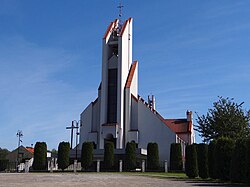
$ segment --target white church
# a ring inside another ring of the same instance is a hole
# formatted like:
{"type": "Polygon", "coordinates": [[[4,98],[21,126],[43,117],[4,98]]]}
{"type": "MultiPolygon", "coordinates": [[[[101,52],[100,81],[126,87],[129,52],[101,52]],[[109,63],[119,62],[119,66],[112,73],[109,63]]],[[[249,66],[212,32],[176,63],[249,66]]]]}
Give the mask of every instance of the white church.
{"type": "Polygon", "coordinates": [[[102,79],[98,91],[98,95],[95,101],[91,102],[80,115],[81,124],[80,131],[80,141],[77,147],[79,155],[83,142],[88,141],[94,142],[95,148],[94,157],[101,157],[103,153],[104,145],[106,141],[112,141],[115,146],[115,153],[125,153],[125,147],[127,142],[134,141],[137,145],[137,150],[142,155],[146,155],[147,144],[150,142],[156,142],[159,147],[159,151],[160,161],[169,160],[170,154],[170,147],[171,143],[181,143],[184,155],[185,145],[194,143],[194,133],[192,121],[192,112],[187,111],[184,119],[166,119],[160,115],[155,106],[155,100],[154,96],[149,96],[147,101],[138,95],[138,67],[139,61],[132,61],[133,19],[130,18],[124,22],[118,19],[110,23],[106,31],[102,40],[102,79]]]}

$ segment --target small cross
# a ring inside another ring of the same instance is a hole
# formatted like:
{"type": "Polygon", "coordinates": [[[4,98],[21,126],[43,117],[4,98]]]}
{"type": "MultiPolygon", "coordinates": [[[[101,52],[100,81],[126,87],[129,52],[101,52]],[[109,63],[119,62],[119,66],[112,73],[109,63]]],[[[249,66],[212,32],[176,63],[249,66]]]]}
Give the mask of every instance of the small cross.
{"type": "Polygon", "coordinates": [[[119,17],[122,17],[122,9],[124,6],[122,4],[122,0],[120,1],[120,5],[116,8],[119,8],[119,17]]]}

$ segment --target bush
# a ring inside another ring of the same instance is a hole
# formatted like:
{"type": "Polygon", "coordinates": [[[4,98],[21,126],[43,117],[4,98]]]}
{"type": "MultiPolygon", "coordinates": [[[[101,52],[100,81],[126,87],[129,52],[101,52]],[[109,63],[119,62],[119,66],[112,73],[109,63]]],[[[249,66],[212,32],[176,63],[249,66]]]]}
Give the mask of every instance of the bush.
{"type": "Polygon", "coordinates": [[[170,155],[170,170],[174,171],[178,171],[183,169],[182,155],[181,144],[179,143],[173,143],[171,144],[170,155]]]}
{"type": "Polygon", "coordinates": [[[125,159],[125,167],[127,171],[132,170],[136,168],[136,144],[133,142],[127,142],[125,152],[126,150],[125,159]]]}
{"type": "Polygon", "coordinates": [[[148,170],[158,170],[159,168],[159,155],[158,144],[156,143],[148,143],[147,148],[147,166],[148,170]]]}
{"type": "Polygon", "coordinates": [[[198,167],[197,158],[196,145],[192,144],[193,145],[187,145],[186,148],[186,152],[185,156],[186,154],[185,170],[186,174],[189,178],[193,178],[198,177],[198,167]]]}
{"type": "Polygon", "coordinates": [[[215,161],[216,163],[215,155],[215,151],[216,141],[211,141],[208,146],[208,169],[210,178],[216,179],[216,166],[215,161]]]}
{"type": "Polygon", "coordinates": [[[70,146],[69,142],[60,142],[58,148],[58,168],[63,170],[67,168],[69,165],[69,158],[70,150],[70,146]]]}
{"type": "Polygon", "coordinates": [[[208,172],[208,145],[203,143],[202,144],[198,144],[196,145],[197,153],[198,170],[199,176],[200,177],[204,179],[205,179],[209,177],[208,172]]]}
{"type": "Polygon", "coordinates": [[[250,184],[250,137],[248,140],[247,138],[246,145],[247,148],[246,149],[246,167],[247,169],[245,181],[246,183],[250,184]]]}
{"type": "Polygon", "coordinates": [[[109,170],[110,168],[111,170],[114,164],[114,143],[112,142],[107,142],[106,144],[105,142],[104,149],[104,167],[109,170]]]}
{"type": "Polygon", "coordinates": [[[247,156],[246,158],[247,150],[247,144],[246,140],[237,140],[236,143],[235,147],[232,154],[231,164],[230,173],[230,178],[232,182],[244,182],[244,181],[246,177],[247,170],[246,165],[247,164],[246,162],[247,156]]]}
{"type": "Polygon", "coordinates": [[[93,159],[93,151],[94,147],[93,142],[84,142],[82,145],[81,160],[81,167],[86,170],[92,165],[93,159]]]}
{"type": "Polygon", "coordinates": [[[34,159],[33,164],[32,166],[34,170],[46,170],[47,168],[47,146],[45,142],[36,142],[34,150],[34,159]]]}
{"type": "Polygon", "coordinates": [[[224,137],[220,138],[218,138],[216,143],[215,150],[215,157],[216,161],[215,163],[216,171],[216,175],[218,179],[225,180],[229,180],[230,178],[230,165],[233,151],[234,147],[234,141],[231,139],[224,137]]]}
{"type": "Polygon", "coordinates": [[[9,162],[9,160],[5,159],[0,159],[0,171],[5,171],[3,170],[7,169],[9,162]]]}

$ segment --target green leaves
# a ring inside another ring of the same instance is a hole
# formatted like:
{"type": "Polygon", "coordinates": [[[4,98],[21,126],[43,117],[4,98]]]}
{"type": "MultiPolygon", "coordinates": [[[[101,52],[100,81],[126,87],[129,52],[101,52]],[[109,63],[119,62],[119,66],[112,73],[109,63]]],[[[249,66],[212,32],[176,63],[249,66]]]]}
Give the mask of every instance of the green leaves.
{"type": "Polygon", "coordinates": [[[205,143],[211,141],[209,140],[217,139],[220,137],[227,137],[231,138],[235,140],[249,136],[249,129],[250,111],[245,112],[242,108],[243,102],[241,104],[237,104],[233,99],[219,97],[219,100],[213,103],[213,108],[208,110],[207,114],[201,116],[197,115],[198,117],[197,122],[199,124],[195,126],[197,130],[203,138],[205,143]]]}

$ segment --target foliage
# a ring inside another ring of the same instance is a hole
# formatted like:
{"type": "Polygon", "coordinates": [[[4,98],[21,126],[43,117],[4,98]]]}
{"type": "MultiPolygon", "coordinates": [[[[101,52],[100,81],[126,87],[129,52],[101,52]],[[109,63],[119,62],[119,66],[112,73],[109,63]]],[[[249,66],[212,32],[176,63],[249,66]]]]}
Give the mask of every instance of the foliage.
{"type": "Polygon", "coordinates": [[[185,153],[186,157],[185,168],[186,174],[189,178],[193,178],[198,177],[198,169],[197,156],[196,145],[192,144],[193,145],[187,145],[186,148],[186,155],[185,153]]]}
{"type": "Polygon", "coordinates": [[[216,166],[215,161],[216,163],[215,155],[215,151],[216,141],[214,140],[210,142],[208,146],[208,166],[209,174],[210,178],[216,179],[216,166]]]}
{"type": "Polygon", "coordinates": [[[47,146],[45,142],[36,142],[34,150],[34,157],[33,166],[32,166],[34,170],[46,170],[47,166],[47,146]]]}
{"type": "Polygon", "coordinates": [[[198,165],[199,177],[201,177],[201,178],[205,179],[209,177],[208,170],[208,145],[206,144],[198,144],[196,145],[197,153],[197,159],[198,165]]]}
{"type": "Polygon", "coordinates": [[[215,148],[215,157],[216,161],[215,164],[216,172],[216,176],[218,179],[225,180],[229,180],[230,178],[230,165],[233,151],[234,147],[234,141],[231,139],[226,137],[222,137],[217,140],[215,148]]]}
{"type": "Polygon", "coordinates": [[[127,142],[125,152],[126,152],[125,163],[125,167],[128,171],[131,170],[135,169],[136,167],[136,144],[133,142],[127,142]]]}
{"type": "Polygon", "coordinates": [[[158,144],[156,143],[148,143],[147,148],[147,168],[150,170],[158,170],[159,168],[159,155],[158,144]]]}
{"type": "Polygon", "coordinates": [[[246,151],[246,167],[247,169],[245,182],[249,184],[250,184],[250,138],[248,138],[246,142],[246,148],[247,146],[246,151]]]}
{"type": "Polygon", "coordinates": [[[247,144],[246,139],[242,139],[244,140],[238,140],[236,143],[235,147],[233,151],[231,162],[230,175],[232,183],[233,182],[244,182],[244,181],[246,177],[247,170],[246,165],[247,155],[247,144]]]}
{"type": "Polygon", "coordinates": [[[216,139],[220,137],[227,137],[231,138],[235,140],[247,137],[249,134],[249,129],[250,111],[246,112],[242,109],[242,104],[238,104],[232,99],[227,98],[219,97],[219,100],[213,103],[213,108],[208,110],[207,115],[198,116],[197,122],[196,129],[204,139],[204,142],[208,142],[211,140],[216,139]]]}
{"type": "Polygon", "coordinates": [[[0,159],[0,171],[5,171],[3,170],[7,169],[9,161],[10,160],[4,159],[0,159]]]}
{"type": "Polygon", "coordinates": [[[69,160],[70,146],[69,142],[60,142],[58,148],[58,168],[63,170],[67,168],[69,165],[69,160]]]}
{"type": "Polygon", "coordinates": [[[170,155],[170,170],[175,171],[182,170],[183,167],[182,156],[181,144],[179,143],[173,143],[171,144],[170,155]]]}
{"type": "Polygon", "coordinates": [[[0,148],[0,159],[5,159],[6,157],[10,152],[9,150],[0,148]]]}
{"type": "Polygon", "coordinates": [[[93,160],[93,151],[94,147],[93,142],[84,142],[82,145],[81,160],[81,164],[82,168],[87,170],[92,164],[93,160]]]}
{"type": "Polygon", "coordinates": [[[106,169],[111,169],[113,167],[114,163],[114,143],[112,142],[106,142],[104,146],[104,165],[106,169]]]}

